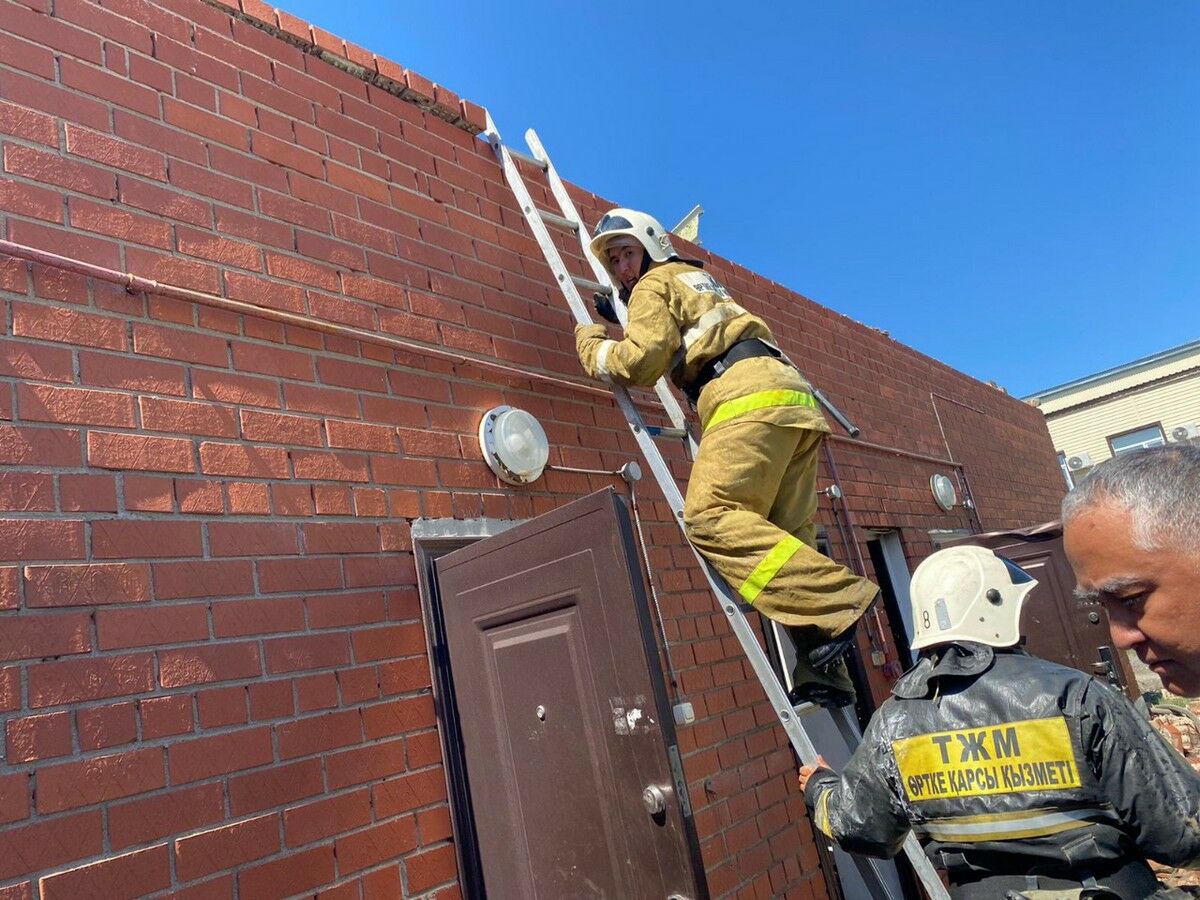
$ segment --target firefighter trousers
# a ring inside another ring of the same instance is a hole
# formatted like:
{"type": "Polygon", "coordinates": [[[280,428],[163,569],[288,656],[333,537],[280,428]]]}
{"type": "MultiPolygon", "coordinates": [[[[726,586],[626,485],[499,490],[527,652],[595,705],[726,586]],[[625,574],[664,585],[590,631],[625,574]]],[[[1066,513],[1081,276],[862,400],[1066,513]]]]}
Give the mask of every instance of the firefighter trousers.
{"type": "MultiPolygon", "coordinates": [[[[815,531],[817,456],[824,433],[813,428],[748,419],[728,422],[704,434],[691,472],[685,504],[685,520],[688,536],[702,554],[739,594],[762,614],[789,627],[802,660],[807,650],[842,633],[858,620],[878,594],[878,587],[815,550],[815,531]]],[[[797,670],[797,682],[830,680],[817,673],[797,670]]],[[[838,687],[844,687],[845,674],[835,680],[838,687]]]]}

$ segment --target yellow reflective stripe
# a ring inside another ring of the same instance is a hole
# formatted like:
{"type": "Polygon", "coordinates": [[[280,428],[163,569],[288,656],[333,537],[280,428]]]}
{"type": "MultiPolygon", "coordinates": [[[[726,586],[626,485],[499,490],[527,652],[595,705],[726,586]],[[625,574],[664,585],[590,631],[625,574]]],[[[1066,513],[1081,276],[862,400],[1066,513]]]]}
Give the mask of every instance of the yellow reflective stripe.
{"type": "Polygon", "coordinates": [[[799,539],[789,535],[774,546],[755,568],[739,588],[739,593],[747,603],[753,603],[762,591],[778,573],[783,566],[797,551],[803,545],[799,539]]]}
{"type": "Polygon", "coordinates": [[[1111,811],[1094,808],[1064,811],[1041,809],[1022,812],[929,820],[917,826],[922,833],[935,840],[946,842],[976,842],[1023,839],[1031,837],[1046,836],[1085,827],[1097,821],[1113,821],[1117,819],[1111,811]]]}
{"type": "Polygon", "coordinates": [[[598,351],[596,359],[596,364],[597,376],[606,381],[611,379],[610,373],[607,367],[608,356],[617,343],[614,339],[605,339],[601,344],[598,351]]]}
{"type": "Polygon", "coordinates": [[[1072,830],[1083,828],[1093,823],[1085,822],[1066,822],[1053,825],[1020,829],[965,834],[937,829],[921,829],[929,839],[941,842],[966,843],[977,843],[1010,840],[1020,840],[1037,837],[1045,837],[1072,830]]]}
{"type": "Polygon", "coordinates": [[[747,314],[746,310],[734,302],[726,302],[718,305],[701,316],[696,323],[682,335],[682,341],[685,349],[689,348],[714,327],[726,321],[747,314]]]}
{"type": "Polygon", "coordinates": [[[1004,812],[929,818],[923,823],[928,826],[955,825],[971,825],[985,823],[1024,821],[1034,817],[1049,815],[1066,815],[1073,812],[1080,812],[1093,817],[1116,820],[1116,816],[1110,804],[1104,804],[1096,807],[1081,808],[1077,810],[1056,810],[1052,807],[1045,807],[1004,812]]]}
{"type": "Polygon", "coordinates": [[[822,794],[815,809],[814,824],[818,830],[830,837],[832,837],[828,807],[829,800],[832,789],[827,789],[822,794]]]}
{"type": "Polygon", "coordinates": [[[769,390],[753,393],[726,401],[718,406],[705,425],[706,430],[735,417],[760,409],[787,406],[802,406],[817,409],[817,402],[812,394],[803,391],[789,390],[769,390]]]}

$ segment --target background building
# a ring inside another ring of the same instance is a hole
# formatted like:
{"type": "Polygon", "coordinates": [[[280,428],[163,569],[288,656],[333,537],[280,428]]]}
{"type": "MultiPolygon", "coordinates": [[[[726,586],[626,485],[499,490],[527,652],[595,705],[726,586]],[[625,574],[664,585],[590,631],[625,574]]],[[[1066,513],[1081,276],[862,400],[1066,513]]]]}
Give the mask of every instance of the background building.
{"type": "Polygon", "coordinates": [[[1116,454],[1132,449],[1200,438],[1200,340],[1192,342],[1042,391],[1025,398],[1043,412],[1066,481],[1070,487],[1095,465],[1116,454]]]}
{"type": "MultiPolygon", "coordinates": [[[[1039,392],[1025,399],[1044,413],[1065,481],[1070,489],[1096,465],[1113,456],[1136,448],[1162,445],[1169,442],[1190,441],[1200,443],[1200,341],[1194,341],[1039,392]]],[[[1161,690],[1161,680],[1131,652],[1126,654],[1141,690],[1161,690]]]]}

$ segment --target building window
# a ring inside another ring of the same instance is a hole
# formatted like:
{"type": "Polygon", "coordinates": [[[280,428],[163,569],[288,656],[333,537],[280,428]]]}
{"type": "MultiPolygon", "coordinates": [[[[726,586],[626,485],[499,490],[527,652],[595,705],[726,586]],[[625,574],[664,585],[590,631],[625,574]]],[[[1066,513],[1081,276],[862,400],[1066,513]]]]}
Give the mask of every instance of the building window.
{"type": "Polygon", "coordinates": [[[1069,490],[1073,490],[1075,485],[1069,467],[1067,466],[1065,453],[1059,451],[1057,458],[1063,475],[1069,490]]]}
{"type": "Polygon", "coordinates": [[[1108,437],[1107,441],[1114,456],[1130,450],[1165,445],[1165,436],[1161,424],[1156,424],[1131,431],[1108,437]]]}

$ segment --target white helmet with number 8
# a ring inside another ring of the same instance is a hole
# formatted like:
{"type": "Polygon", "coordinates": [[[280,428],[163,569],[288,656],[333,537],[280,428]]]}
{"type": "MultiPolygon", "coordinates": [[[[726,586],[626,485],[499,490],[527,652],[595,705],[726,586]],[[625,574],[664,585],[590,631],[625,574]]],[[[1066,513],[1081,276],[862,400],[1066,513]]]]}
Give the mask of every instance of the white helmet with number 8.
{"type": "Polygon", "coordinates": [[[1025,599],[1038,583],[1023,569],[986,548],[964,545],[937,551],[922,562],[913,575],[910,591],[914,623],[914,638],[910,646],[915,650],[956,641],[970,641],[996,647],[1009,647],[1018,643],[1021,611],[1025,599]]]}

